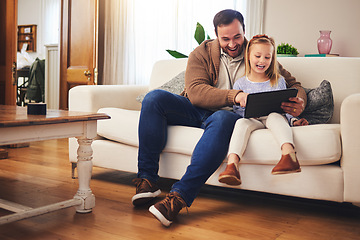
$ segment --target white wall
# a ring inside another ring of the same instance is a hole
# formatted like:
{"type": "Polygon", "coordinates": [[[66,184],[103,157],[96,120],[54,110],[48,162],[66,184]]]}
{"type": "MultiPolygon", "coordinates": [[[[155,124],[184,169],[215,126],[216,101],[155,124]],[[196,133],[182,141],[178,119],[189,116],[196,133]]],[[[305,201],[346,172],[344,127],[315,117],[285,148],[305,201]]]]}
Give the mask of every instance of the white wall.
{"type": "Polygon", "coordinates": [[[337,53],[344,57],[360,57],[360,0],[265,0],[264,33],[273,37],[278,45],[283,42],[291,44],[297,48],[299,52],[299,56],[303,56],[308,53],[318,53],[317,46],[317,39],[320,37],[319,30],[331,30],[332,32],[330,36],[333,42],[331,53],[337,53]]]}
{"type": "Polygon", "coordinates": [[[42,17],[41,0],[18,0],[18,25],[26,25],[33,24],[37,25],[37,41],[36,52],[32,53],[28,53],[34,58],[38,57],[40,58],[44,58],[44,52],[42,39],[41,32],[42,31],[41,27],[42,17]]]}
{"type": "Polygon", "coordinates": [[[40,24],[41,20],[40,15],[41,17],[41,0],[18,0],[18,25],[36,24],[40,24]]]}
{"type": "MultiPolygon", "coordinates": [[[[319,30],[332,30],[331,36],[333,43],[331,53],[337,53],[345,57],[360,57],[360,0],[265,0],[264,25],[264,33],[274,37],[277,44],[284,42],[291,44],[297,48],[301,56],[308,53],[318,53],[317,46],[317,40],[319,37],[319,30]]],[[[36,55],[44,56],[40,31],[41,31],[41,0],[18,0],[18,25],[31,24],[38,24],[38,34],[37,51],[36,55]]]]}

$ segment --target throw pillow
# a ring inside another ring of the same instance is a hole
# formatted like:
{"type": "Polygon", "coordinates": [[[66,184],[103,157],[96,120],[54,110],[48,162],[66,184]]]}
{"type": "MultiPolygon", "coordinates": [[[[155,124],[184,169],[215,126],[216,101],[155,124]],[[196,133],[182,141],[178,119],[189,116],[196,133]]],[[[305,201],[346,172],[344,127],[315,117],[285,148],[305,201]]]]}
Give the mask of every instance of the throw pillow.
{"type": "MultiPolygon", "coordinates": [[[[169,81],[162,85],[158,88],[156,89],[160,89],[168,91],[175,94],[181,94],[184,89],[185,85],[184,81],[185,77],[185,71],[183,71],[169,81]]],[[[137,97],[136,100],[141,103],[148,92],[143,94],[142,94],[137,97]]]]}
{"type": "Polygon", "coordinates": [[[307,95],[307,105],[303,113],[298,117],[308,119],[309,124],[318,124],[327,123],[331,118],[333,114],[334,108],[334,103],[332,90],[330,82],[324,79],[317,88],[311,89],[304,88],[307,95]]]}

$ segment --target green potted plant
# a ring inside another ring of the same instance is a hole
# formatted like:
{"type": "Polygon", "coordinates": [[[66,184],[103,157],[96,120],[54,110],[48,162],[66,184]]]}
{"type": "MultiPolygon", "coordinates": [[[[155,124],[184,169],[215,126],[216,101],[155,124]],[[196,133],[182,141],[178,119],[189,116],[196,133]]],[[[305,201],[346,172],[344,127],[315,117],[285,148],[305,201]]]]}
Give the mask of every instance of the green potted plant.
{"type": "Polygon", "coordinates": [[[295,57],[299,54],[298,49],[287,43],[281,43],[281,44],[277,46],[277,56],[282,57],[295,57]]]}
{"type": "MultiPolygon", "coordinates": [[[[197,41],[199,45],[205,40],[205,35],[207,35],[207,39],[210,39],[210,36],[207,34],[205,34],[205,31],[203,27],[200,23],[197,22],[196,28],[194,36],[195,40],[197,41]]],[[[184,54],[174,50],[171,50],[167,49],[166,51],[172,56],[176,58],[187,58],[188,56],[184,54]]]]}

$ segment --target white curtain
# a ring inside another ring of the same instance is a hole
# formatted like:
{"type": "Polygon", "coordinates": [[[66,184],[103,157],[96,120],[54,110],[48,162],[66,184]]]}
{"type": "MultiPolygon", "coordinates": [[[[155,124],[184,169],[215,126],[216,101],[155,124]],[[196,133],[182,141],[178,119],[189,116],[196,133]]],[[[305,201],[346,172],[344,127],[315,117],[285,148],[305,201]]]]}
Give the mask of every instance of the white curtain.
{"type": "Polygon", "coordinates": [[[245,34],[248,39],[250,39],[255,35],[259,34],[263,34],[263,28],[264,8],[264,0],[248,0],[247,3],[246,10],[245,27],[246,29],[245,34]]]}
{"type": "Polygon", "coordinates": [[[166,49],[176,50],[187,55],[198,45],[194,38],[195,27],[197,22],[203,25],[207,33],[211,38],[215,38],[214,28],[212,21],[215,14],[221,10],[229,8],[238,10],[247,18],[246,4],[255,0],[155,0],[105,0],[105,24],[104,63],[103,84],[137,84],[139,85],[148,84],[153,64],[159,60],[172,58],[166,51],[166,49]]]}

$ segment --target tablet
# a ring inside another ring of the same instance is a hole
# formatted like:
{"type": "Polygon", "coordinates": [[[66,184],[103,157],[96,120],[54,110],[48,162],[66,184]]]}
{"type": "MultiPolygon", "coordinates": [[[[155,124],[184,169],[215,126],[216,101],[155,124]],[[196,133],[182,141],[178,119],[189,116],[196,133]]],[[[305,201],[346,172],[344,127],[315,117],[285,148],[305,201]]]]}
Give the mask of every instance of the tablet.
{"type": "Polygon", "coordinates": [[[252,118],[257,117],[266,116],[273,112],[284,113],[281,107],[281,102],[288,102],[290,97],[296,97],[298,90],[293,88],[288,88],[290,89],[278,90],[274,91],[257,93],[249,94],[247,97],[247,101],[245,111],[245,118],[252,118]]]}

